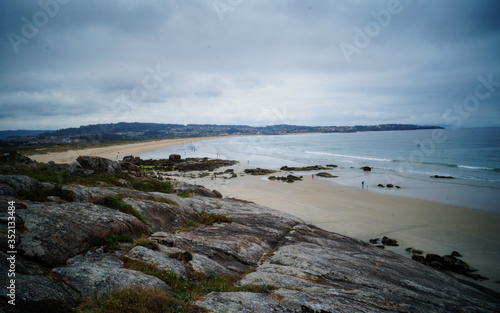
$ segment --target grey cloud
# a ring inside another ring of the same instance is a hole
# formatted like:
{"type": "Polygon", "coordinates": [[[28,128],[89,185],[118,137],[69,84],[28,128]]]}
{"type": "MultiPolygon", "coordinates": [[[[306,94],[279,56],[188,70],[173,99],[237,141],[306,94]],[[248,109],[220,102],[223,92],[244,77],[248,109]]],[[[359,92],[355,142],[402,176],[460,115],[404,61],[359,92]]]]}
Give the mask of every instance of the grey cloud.
{"type": "MultiPolygon", "coordinates": [[[[480,75],[493,75],[494,81],[500,81],[500,23],[497,14],[500,5],[495,0],[465,1],[436,1],[400,0],[402,11],[392,16],[389,24],[381,29],[360,52],[352,55],[352,63],[347,62],[340,48],[342,42],[354,45],[355,28],[364,29],[367,24],[375,20],[372,12],[387,10],[390,1],[253,1],[245,0],[223,14],[223,21],[211,1],[130,1],[122,3],[103,1],[70,2],[59,6],[59,12],[15,53],[8,39],[8,33],[22,34],[23,17],[30,19],[42,8],[35,3],[6,0],[0,15],[0,128],[37,128],[78,126],[83,123],[132,121],[184,123],[206,123],[259,125],[284,120],[290,123],[316,125],[344,125],[398,122],[425,124],[431,123],[444,124],[442,113],[474,92],[480,75]],[[158,67],[169,76],[154,80],[146,69],[158,67]],[[143,97],[135,100],[131,95],[135,88],[142,88],[143,97]],[[155,87],[145,90],[145,80],[155,87]]],[[[463,125],[499,125],[500,92],[496,90],[486,99],[463,125]]]]}

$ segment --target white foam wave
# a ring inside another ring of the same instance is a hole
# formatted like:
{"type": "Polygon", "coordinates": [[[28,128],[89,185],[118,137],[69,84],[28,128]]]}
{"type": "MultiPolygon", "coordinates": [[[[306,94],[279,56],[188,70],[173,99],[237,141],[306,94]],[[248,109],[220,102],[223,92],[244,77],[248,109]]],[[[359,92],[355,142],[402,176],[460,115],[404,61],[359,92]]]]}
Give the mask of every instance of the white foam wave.
{"type": "Polygon", "coordinates": [[[392,160],[390,159],[376,158],[357,156],[347,155],[330,153],[326,152],[309,151],[305,151],[305,153],[312,154],[321,155],[325,155],[339,157],[349,158],[363,160],[375,161],[388,162],[392,162],[392,160]]]}

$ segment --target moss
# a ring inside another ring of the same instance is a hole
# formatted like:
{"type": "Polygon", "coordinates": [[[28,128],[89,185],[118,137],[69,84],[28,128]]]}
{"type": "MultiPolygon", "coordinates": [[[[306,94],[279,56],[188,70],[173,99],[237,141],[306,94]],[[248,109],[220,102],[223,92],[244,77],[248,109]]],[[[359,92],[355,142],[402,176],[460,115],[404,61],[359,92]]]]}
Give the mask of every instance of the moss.
{"type": "Polygon", "coordinates": [[[190,192],[188,190],[184,190],[184,191],[177,193],[178,196],[182,198],[190,198],[190,192]]]}
{"type": "Polygon", "coordinates": [[[210,213],[203,212],[199,214],[198,218],[198,222],[205,225],[211,225],[214,223],[232,223],[231,219],[223,215],[210,213]]]}

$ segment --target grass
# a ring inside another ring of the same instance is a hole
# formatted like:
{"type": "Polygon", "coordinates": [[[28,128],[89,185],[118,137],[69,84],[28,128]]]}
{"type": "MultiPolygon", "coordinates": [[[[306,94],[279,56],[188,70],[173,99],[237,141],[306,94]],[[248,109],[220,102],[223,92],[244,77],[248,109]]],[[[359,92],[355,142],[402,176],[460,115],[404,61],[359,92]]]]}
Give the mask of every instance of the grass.
{"type": "Polygon", "coordinates": [[[183,191],[176,194],[178,195],[178,196],[182,198],[190,198],[190,192],[186,190],[183,191]]]}
{"type": "Polygon", "coordinates": [[[176,298],[171,294],[159,288],[150,288],[134,287],[132,288],[115,290],[109,293],[94,297],[87,301],[86,304],[80,312],[91,312],[114,313],[128,312],[141,313],[152,313],[161,312],[170,313],[185,312],[189,313],[202,312],[209,312],[204,309],[193,305],[188,304],[176,298]]]}
{"type": "Polygon", "coordinates": [[[28,200],[36,202],[42,202],[47,201],[47,197],[51,196],[55,196],[65,200],[65,195],[60,187],[56,186],[55,188],[47,190],[38,190],[33,192],[27,191],[17,192],[21,199],[26,200],[28,200]]]}
{"type": "Polygon", "coordinates": [[[144,239],[140,241],[135,245],[140,246],[142,246],[152,250],[160,250],[160,248],[156,242],[151,240],[145,239],[144,239]]]}
{"type": "Polygon", "coordinates": [[[278,288],[273,285],[250,285],[236,286],[234,285],[241,277],[237,275],[219,275],[207,276],[197,272],[193,279],[189,279],[184,276],[167,271],[163,271],[158,269],[153,265],[146,264],[135,260],[125,259],[125,267],[134,270],[140,271],[144,273],[158,278],[163,281],[172,288],[171,293],[175,299],[180,300],[187,304],[192,303],[197,299],[211,292],[236,292],[240,291],[245,292],[270,293],[278,288]]]}
{"type": "Polygon", "coordinates": [[[105,197],[105,201],[104,205],[108,207],[119,211],[128,214],[135,216],[137,218],[146,225],[147,225],[147,221],[143,218],[141,214],[133,208],[133,206],[122,201],[122,197],[120,196],[112,196],[110,195],[105,197]]]}
{"type": "Polygon", "coordinates": [[[231,219],[223,215],[210,213],[203,212],[198,214],[198,222],[204,225],[211,225],[215,223],[232,223],[231,219]]]}
{"type": "Polygon", "coordinates": [[[108,234],[105,239],[105,244],[104,251],[109,252],[113,252],[119,249],[119,242],[133,243],[133,240],[129,235],[125,234],[108,234]]]}

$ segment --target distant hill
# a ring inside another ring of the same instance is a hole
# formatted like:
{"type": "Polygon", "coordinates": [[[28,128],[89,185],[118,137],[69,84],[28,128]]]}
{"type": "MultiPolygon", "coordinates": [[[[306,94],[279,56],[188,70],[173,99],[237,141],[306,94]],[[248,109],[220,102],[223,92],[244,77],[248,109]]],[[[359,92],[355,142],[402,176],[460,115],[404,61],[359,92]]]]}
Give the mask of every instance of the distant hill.
{"type": "Polygon", "coordinates": [[[129,123],[121,122],[117,123],[87,125],[76,128],[67,128],[54,131],[10,131],[2,138],[9,141],[8,145],[15,145],[52,144],[105,141],[129,141],[175,138],[238,135],[274,135],[308,133],[358,132],[363,131],[384,131],[429,129],[442,128],[438,126],[422,126],[407,124],[394,124],[343,126],[311,126],[289,125],[285,124],[257,127],[242,125],[189,124],[188,125],[176,124],[146,123],[129,123]],[[13,135],[22,136],[37,136],[35,137],[21,137],[16,139],[6,138],[13,135]]]}
{"type": "Polygon", "coordinates": [[[5,131],[0,131],[0,139],[2,139],[12,137],[19,137],[36,136],[41,134],[44,133],[54,131],[52,130],[7,130],[5,131]]]}

